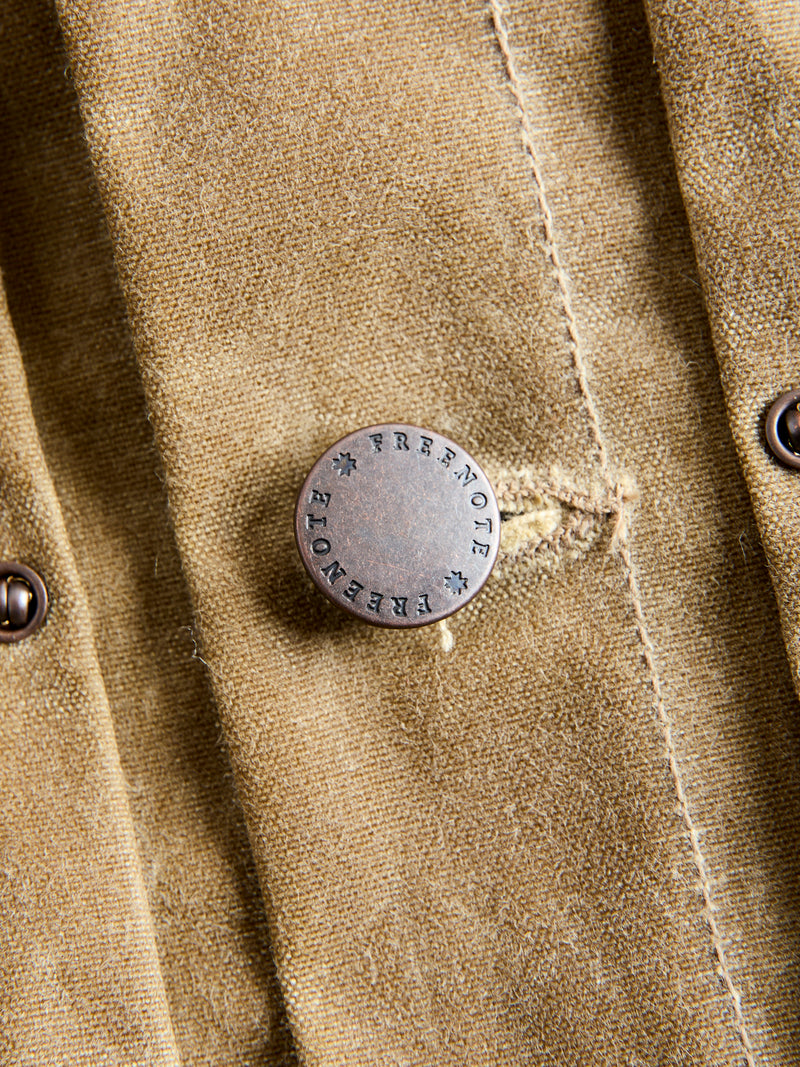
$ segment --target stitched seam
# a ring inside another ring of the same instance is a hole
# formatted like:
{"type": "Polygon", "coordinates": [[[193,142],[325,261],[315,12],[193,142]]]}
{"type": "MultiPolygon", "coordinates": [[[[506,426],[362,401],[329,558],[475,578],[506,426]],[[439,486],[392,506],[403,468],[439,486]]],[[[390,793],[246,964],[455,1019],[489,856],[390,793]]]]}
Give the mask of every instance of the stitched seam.
{"type": "Polygon", "coordinates": [[[498,561],[512,564],[522,560],[532,560],[538,557],[552,557],[574,548],[588,548],[600,533],[601,523],[598,517],[575,511],[567,520],[550,533],[542,537],[533,536],[517,546],[515,550],[504,549],[501,543],[498,561]]]}
{"type": "Polygon", "coordinates": [[[734,983],[728,965],[723,941],[714,913],[716,909],[712,901],[712,883],[696,827],[692,818],[677,762],[677,754],[670,719],[666,709],[655,659],[655,652],[645,622],[641,598],[626,537],[622,535],[618,542],[618,550],[624,565],[638,631],[643,647],[643,654],[649,671],[659,717],[663,730],[670,769],[672,774],[682,816],[689,835],[692,854],[699,873],[702,894],[705,906],[705,917],[711,933],[712,942],[718,961],[719,973],[733,1002],[735,1022],[748,1067],[756,1067],[752,1046],[742,1010],[740,993],[734,983]]]}
{"type": "Polygon", "coordinates": [[[719,972],[732,1001],[737,1032],[749,1067],[756,1067],[752,1045],[742,1011],[741,996],[733,981],[728,965],[723,943],[714,914],[711,878],[681,779],[671,722],[665,706],[654,650],[645,620],[641,596],[628,543],[624,490],[612,477],[597,411],[590,391],[581,349],[578,329],[570,298],[566,274],[561,264],[555,241],[553,220],[546,195],[538,158],[534,144],[527,102],[511,49],[505,18],[500,0],[488,0],[495,34],[503,58],[510,87],[519,115],[521,139],[536,190],[545,242],[545,251],[553,265],[566,323],[569,349],[579,386],[587,410],[606,488],[617,497],[617,518],[612,543],[623,563],[637,629],[666,746],[668,761],[682,817],[688,832],[692,856],[698,871],[706,918],[719,967],[719,972]]]}
{"type": "Polygon", "coordinates": [[[535,553],[548,549],[558,550],[568,549],[574,545],[583,543],[587,540],[593,528],[598,526],[595,517],[575,512],[560,529],[545,537],[535,549],[535,553]]]}
{"type": "Polygon", "coordinates": [[[506,552],[501,548],[498,558],[501,562],[515,563],[521,560],[548,559],[558,558],[565,552],[575,549],[580,550],[587,549],[600,533],[598,521],[595,517],[575,513],[567,522],[552,533],[536,541],[532,540],[522,545],[514,552],[506,552]]]}
{"type": "Polygon", "coordinates": [[[527,103],[513,57],[500,0],[489,0],[495,33],[504,59],[511,92],[519,111],[521,140],[528,160],[536,191],[545,241],[544,249],[553,266],[567,328],[568,344],[580,388],[590,419],[592,433],[600,458],[603,471],[607,473],[607,456],[594,403],[590,393],[586,376],[586,369],[581,356],[578,328],[569,294],[566,275],[560,260],[555,240],[553,219],[545,192],[544,184],[534,143],[527,103]]]}
{"type": "MultiPolygon", "coordinates": [[[[504,504],[516,504],[519,499],[524,499],[534,496],[545,496],[565,504],[577,510],[600,517],[609,517],[618,513],[619,501],[616,490],[606,498],[597,498],[587,494],[569,491],[550,483],[526,481],[514,482],[504,479],[498,479],[494,486],[495,492],[501,512],[504,504]]],[[[626,504],[639,498],[637,493],[631,489],[623,492],[623,502],[626,504]]]]}

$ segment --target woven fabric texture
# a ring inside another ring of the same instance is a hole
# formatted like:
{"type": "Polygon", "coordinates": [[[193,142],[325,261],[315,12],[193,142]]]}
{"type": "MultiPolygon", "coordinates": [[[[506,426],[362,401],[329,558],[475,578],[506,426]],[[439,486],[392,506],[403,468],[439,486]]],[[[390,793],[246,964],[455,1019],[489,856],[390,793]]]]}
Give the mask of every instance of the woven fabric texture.
{"type": "Polygon", "coordinates": [[[797,103],[800,55],[797,5],[616,0],[394,3],[59,0],[29,0],[4,10],[0,259],[8,308],[0,332],[5,418],[0,427],[0,558],[20,559],[43,573],[54,603],[44,629],[20,646],[0,646],[7,705],[0,719],[2,1061],[11,1064],[261,1064],[272,1067],[794,1067],[800,1059],[800,788],[798,542],[792,509],[798,474],[778,468],[763,446],[763,411],[796,375],[797,103]],[[320,451],[356,427],[387,421],[424,425],[465,445],[494,481],[504,518],[501,557],[484,593],[444,625],[403,632],[372,629],[340,613],[313,590],[292,545],[295,494],[320,451]]]}

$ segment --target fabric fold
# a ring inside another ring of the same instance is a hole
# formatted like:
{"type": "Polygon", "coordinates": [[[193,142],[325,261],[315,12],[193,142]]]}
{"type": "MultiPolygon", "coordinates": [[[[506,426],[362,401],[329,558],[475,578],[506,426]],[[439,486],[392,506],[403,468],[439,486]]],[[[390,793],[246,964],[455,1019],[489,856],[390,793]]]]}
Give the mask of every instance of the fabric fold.
{"type": "MultiPolygon", "coordinates": [[[[30,499],[38,509],[35,536],[56,539],[61,554],[48,566],[54,591],[80,584],[85,600],[58,601],[56,637],[46,641],[49,624],[34,640],[42,656],[2,645],[1,661],[16,657],[15,690],[0,686],[14,745],[4,752],[4,771],[14,782],[6,824],[32,856],[30,880],[60,877],[59,850],[77,872],[60,895],[40,893],[23,917],[12,907],[2,923],[7,952],[0,996],[29,989],[9,1018],[10,1063],[160,1063],[158,1027],[171,1027],[170,1055],[195,1065],[246,1061],[272,1065],[294,1063],[248,841],[204,666],[198,657],[189,602],[168,516],[161,474],[107,232],[55,12],[47,2],[31,2],[5,10],[0,38],[0,81],[13,88],[0,107],[0,260],[10,312],[8,367],[21,356],[1,421],[8,435],[4,472],[11,481],[28,462],[26,447],[36,441],[36,479],[31,474],[30,499]],[[76,797],[99,818],[121,800],[127,798],[126,833],[108,823],[130,854],[98,856],[95,828],[74,819],[76,797]],[[70,626],[92,631],[91,706],[66,683],[64,672],[74,658],[70,626]],[[151,926],[147,960],[130,951],[130,960],[112,958],[121,927],[146,921],[151,926]],[[102,751],[71,752],[85,719],[105,731],[102,751]],[[127,864],[139,872],[138,912],[111,903],[124,889],[127,864]],[[50,940],[62,940],[61,954],[32,964],[26,939],[50,952],[50,940]],[[74,972],[76,1022],[64,1022],[70,983],[60,982],[67,967],[74,972]],[[38,851],[34,828],[55,825],[57,848],[38,851]],[[49,694],[36,717],[24,713],[27,689],[49,694]],[[142,1033],[118,1036],[140,1011],[142,1033]],[[25,418],[12,414],[25,388],[25,418]],[[102,905],[87,887],[100,882],[102,905]]],[[[25,549],[26,518],[10,489],[0,529],[0,557],[25,549]]]]}
{"type": "Polygon", "coordinates": [[[721,733],[733,768],[750,770],[744,708],[761,699],[770,712],[790,699],[761,556],[730,563],[731,599],[716,594],[717,545],[735,545],[745,497],[719,434],[712,439],[717,471],[689,413],[701,410],[715,428],[718,391],[679,200],[671,181],[662,113],[654,99],[644,13],[636,4],[583,6],[565,15],[546,6],[457,5],[131,5],[63,0],[60,10],[168,486],[174,524],[271,921],[278,971],[300,1054],[310,1066],[684,1063],[727,1067],[756,1048],[739,989],[754,947],[728,952],[741,927],[735,906],[713,917],[730,850],[763,856],[764,829],[743,835],[729,805],[717,819],[714,805],[731,784],[707,740],[721,733]],[[616,519],[578,557],[534,584],[512,566],[451,623],[451,646],[434,632],[378,633],[338,616],[313,594],[292,549],[292,507],[307,468],[325,446],[355,428],[390,419],[421,424],[462,442],[496,478],[512,469],[565,495],[616,501],[616,519]],[[642,366],[658,369],[671,424],[659,457],[639,378],[642,366]],[[769,694],[738,627],[738,607],[750,601],[778,680],[769,694]],[[661,517],[696,483],[697,531],[661,517]],[[702,609],[713,602],[716,639],[702,609]]]}
{"type": "Polygon", "coordinates": [[[2,645],[3,713],[0,723],[0,783],[2,787],[2,893],[0,900],[3,1022],[0,1047],[4,1061],[83,1064],[141,1062],[176,1067],[180,1062],[166,999],[130,810],[86,601],[33,422],[15,338],[3,300],[0,324],[0,372],[4,409],[0,433],[0,556],[28,563],[44,578],[51,604],[44,627],[20,645],[2,645]]]}
{"type": "Polygon", "coordinates": [[[680,180],[692,231],[734,439],[768,557],[783,621],[783,632],[797,687],[800,682],[800,543],[797,530],[798,473],[782,466],[768,453],[763,427],[771,404],[800,381],[800,320],[795,289],[800,266],[797,237],[800,214],[800,11],[795,3],[746,0],[693,4],[670,0],[649,0],[648,6],[680,180]]]}

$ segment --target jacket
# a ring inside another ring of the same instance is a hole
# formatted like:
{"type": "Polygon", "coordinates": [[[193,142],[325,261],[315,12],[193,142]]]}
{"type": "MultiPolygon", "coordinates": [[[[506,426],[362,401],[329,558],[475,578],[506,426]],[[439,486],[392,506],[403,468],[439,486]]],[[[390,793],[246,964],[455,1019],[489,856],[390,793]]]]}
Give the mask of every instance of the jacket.
{"type": "Polygon", "coordinates": [[[798,473],[776,461],[763,442],[769,405],[798,382],[797,224],[800,201],[800,15],[793,0],[619,0],[378,3],[64,0],[3,6],[0,255],[5,298],[0,339],[0,558],[25,563],[43,577],[51,602],[44,626],[23,642],[0,645],[1,1059],[5,1065],[308,1065],[312,1067],[795,1067],[800,1061],[800,770],[798,473]],[[315,457],[347,432],[384,421],[417,424],[462,443],[490,475],[504,521],[499,559],[483,593],[444,624],[398,632],[363,626],[320,598],[303,571],[291,538],[295,495],[315,457]]]}

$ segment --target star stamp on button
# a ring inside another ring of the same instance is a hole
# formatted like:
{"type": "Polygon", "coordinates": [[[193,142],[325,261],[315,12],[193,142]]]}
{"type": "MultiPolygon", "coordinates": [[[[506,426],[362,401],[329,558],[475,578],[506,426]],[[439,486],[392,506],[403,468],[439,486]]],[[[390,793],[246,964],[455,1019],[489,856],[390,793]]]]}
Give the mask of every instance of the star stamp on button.
{"type": "Polygon", "coordinates": [[[476,461],[454,442],[439,434],[406,424],[385,424],[355,431],[331,446],[314,464],[299,493],[295,516],[295,536],[303,564],[319,590],[337,606],[369,624],[393,628],[410,628],[437,622],[467,604],[482,588],[493,568],[500,542],[500,515],[492,487],[476,461]]]}

